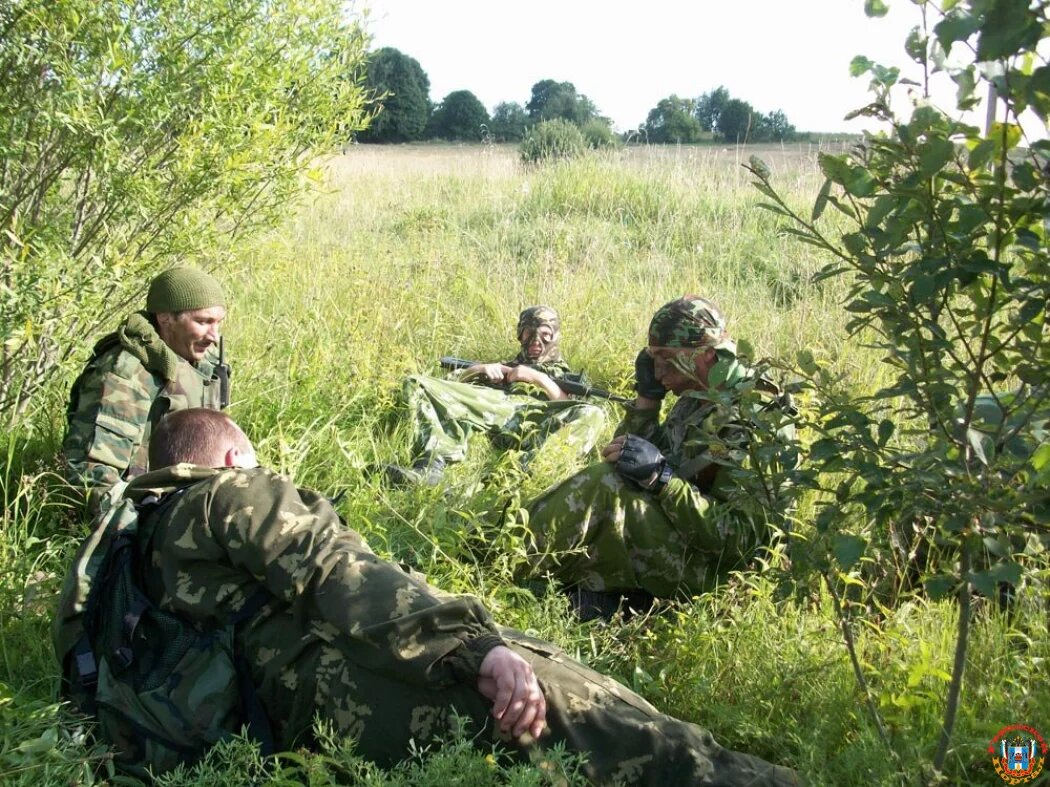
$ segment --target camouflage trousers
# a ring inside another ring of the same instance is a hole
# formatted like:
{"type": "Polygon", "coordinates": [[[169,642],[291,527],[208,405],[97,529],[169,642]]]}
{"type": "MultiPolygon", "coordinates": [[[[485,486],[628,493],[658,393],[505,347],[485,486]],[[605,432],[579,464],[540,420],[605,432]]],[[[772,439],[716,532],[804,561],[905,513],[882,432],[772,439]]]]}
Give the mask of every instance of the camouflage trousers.
{"type": "Polygon", "coordinates": [[[501,633],[515,651],[532,664],[547,701],[547,729],[539,740],[511,740],[497,730],[490,715],[491,704],[470,684],[433,688],[407,684],[391,669],[371,669],[346,656],[337,643],[323,645],[307,671],[297,669],[297,681],[274,686],[276,695],[263,689],[260,694],[271,716],[296,722],[282,724],[277,746],[288,747],[308,743],[312,717],[333,722],[336,732],[353,737],[358,753],[386,768],[407,758],[414,749],[447,737],[457,716],[465,720],[477,746],[484,750],[498,743],[516,757],[542,764],[545,749],[562,742],[567,750],[586,754],[585,774],[596,784],[649,785],[789,785],[799,783],[792,771],[720,746],[707,730],[661,713],[630,689],[576,662],[553,645],[504,628],[501,633]],[[289,713],[288,703],[300,703],[303,707],[289,713]]]}
{"type": "Polygon", "coordinates": [[[597,406],[574,400],[549,401],[526,395],[510,394],[494,388],[422,376],[411,376],[404,383],[404,396],[410,411],[414,432],[413,458],[428,456],[440,458],[447,463],[465,459],[470,435],[479,431],[488,434],[497,448],[522,450],[526,464],[556,432],[558,441],[579,457],[589,453],[605,426],[605,412],[597,406]]]}
{"type": "Polygon", "coordinates": [[[623,591],[642,589],[656,597],[667,598],[696,595],[714,587],[718,578],[738,565],[726,565],[721,551],[711,551],[711,544],[730,539],[734,524],[716,504],[709,504],[702,512],[691,511],[694,522],[703,525],[687,533],[670,518],[654,495],[625,482],[608,462],[593,464],[545,492],[527,506],[534,550],[530,563],[530,576],[550,575],[562,584],[594,591],[623,591]],[[701,548],[700,541],[706,541],[708,549],[701,548]]]}

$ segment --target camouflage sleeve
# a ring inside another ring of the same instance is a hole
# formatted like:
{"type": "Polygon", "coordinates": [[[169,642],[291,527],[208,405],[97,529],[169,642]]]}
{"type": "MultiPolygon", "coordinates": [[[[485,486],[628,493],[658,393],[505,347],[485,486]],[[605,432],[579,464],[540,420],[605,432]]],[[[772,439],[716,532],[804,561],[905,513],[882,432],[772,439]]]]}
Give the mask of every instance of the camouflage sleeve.
{"type": "Polygon", "coordinates": [[[488,613],[474,597],[445,595],[372,553],[358,534],[343,525],[327,500],[311,493],[300,492],[287,478],[262,469],[238,474],[237,486],[229,482],[218,489],[209,510],[210,530],[234,565],[249,572],[273,593],[307,615],[321,619],[340,635],[342,646],[355,661],[374,670],[417,685],[445,686],[477,676],[482,658],[502,641],[488,613]]]}
{"type": "Polygon", "coordinates": [[[693,544],[702,551],[721,554],[724,559],[734,561],[749,558],[759,546],[768,542],[768,526],[752,513],[705,495],[692,483],[677,477],[673,477],[657,498],[662,510],[680,532],[689,533],[693,544]]]}
{"type": "Polygon", "coordinates": [[[668,450],[668,443],[664,428],[660,422],[660,409],[639,409],[628,403],[625,407],[625,415],[615,431],[615,436],[627,434],[634,434],[647,440],[664,451],[668,450]]]}
{"type": "Polygon", "coordinates": [[[563,377],[572,373],[567,363],[561,361],[551,361],[553,362],[531,363],[527,365],[553,378],[563,377]]]}
{"type": "Polygon", "coordinates": [[[151,376],[137,361],[133,363],[119,353],[115,357],[102,359],[94,366],[88,368],[75,384],[74,405],[69,414],[68,425],[63,447],[66,463],[66,477],[70,484],[79,488],[108,488],[124,478],[143,440],[152,403],[158,389],[151,376]]]}

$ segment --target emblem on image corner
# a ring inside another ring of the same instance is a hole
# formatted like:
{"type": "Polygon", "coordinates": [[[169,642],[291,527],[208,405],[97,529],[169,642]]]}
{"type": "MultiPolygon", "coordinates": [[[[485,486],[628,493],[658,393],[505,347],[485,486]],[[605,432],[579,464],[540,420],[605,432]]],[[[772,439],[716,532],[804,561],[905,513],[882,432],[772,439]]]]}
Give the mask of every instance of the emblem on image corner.
{"type": "Polygon", "coordinates": [[[1012,785],[1022,785],[1034,781],[1042,772],[1048,753],[1047,743],[1038,731],[1032,727],[1018,724],[1006,726],[999,730],[989,744],[988,751],[991,756],[994,769],[1003,782],[1012,785]]]}

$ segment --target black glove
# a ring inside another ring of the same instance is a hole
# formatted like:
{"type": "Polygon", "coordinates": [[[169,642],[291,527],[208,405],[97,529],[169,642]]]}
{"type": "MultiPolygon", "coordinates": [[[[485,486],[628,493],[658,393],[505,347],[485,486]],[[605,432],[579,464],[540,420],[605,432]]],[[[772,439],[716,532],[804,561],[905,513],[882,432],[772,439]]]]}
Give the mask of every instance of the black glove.
{"type": "Polygon", "coordinates": [[[673,470],[657,447],[648,441],[635,435],[629,434],[625,438],[619,459],[615,462],[615,468],[621,476],[648,491],[659,492],[668,482],[673,474],[673,470]]]}
{"type": "Polygon", "coordinates": [[[635,389],[640,396],[655,400],[661,400],[667,395],[667,389],[660,383],[655,374],[655,364],[653,358],[644,347],[639,353],[635,362],[635,389]]]}

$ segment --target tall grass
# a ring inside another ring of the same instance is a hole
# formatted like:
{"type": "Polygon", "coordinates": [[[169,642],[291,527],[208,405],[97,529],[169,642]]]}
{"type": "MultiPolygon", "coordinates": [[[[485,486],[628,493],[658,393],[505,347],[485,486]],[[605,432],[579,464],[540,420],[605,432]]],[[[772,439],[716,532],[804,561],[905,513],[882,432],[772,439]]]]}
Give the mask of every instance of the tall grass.
{"type": "MultiPolygon", "coordinates": [[[[953,628],[953,607],[915,600],[855,627],[863,667],[889,726],[895,755],[882,746],[855,682],[830,602],[818,591],[786,600],[769,575],[741,575],[719,592],[647,620],[579,625],[556,593],[538,597],[508,581],[522,554],[520,504],[579,466],[570,456],[550,456],[528,476],[480,439],[440,489],[391,490],[378,483],[377,466],[407,459],[410,439],[399,403],[400,382],[408,372],[436,372],[440,355],[494,359],[515,353],[513,331],[520,308],[545,301],[562,312],[565,355],[604,388],[629,393],[632,361],[656,307],[684,293],[704,294],[724,306],[733,334],[749,342],[758,356],[790,360],[800,348],[833,360],[859,391],[871,391],[884,377],[871,353],[843,333],[842,282],[811,283],[810,275],[827,261],[777,233],[732,148],[634,149],[528,172],[518,169],[515,150],[489,146],[356,147],[325,163],[326,188],[275,232],[244,249],[223,275],[233,297],[225,334],[234,365],[232,414],[254,438],[263,462],[291,474],[303,485],[345,494],[339,510],[381,555],[411,564],[445,589],[476,593],[509,625],[536,632],[635,688],[664,710],[707,727],[724,743],[800,769],[813,784],[878,784],[918,782],[935,741],[953,628]]],[[[0,546],[0,781],[60,784],[108,778],[104,757],[81,722],[53,701],[58,676],[47,642],[48,610],[80,525],[60,504],[46,479],[61,428],[61,385],[29,435],[11,436],[4,456],[0,546]]],[[[947,781],[987,785],[995,778],[985,747],[997,729],[1009,723],[1049,724],[1050,685],[1036,677],[1050,655],[1044,614],[1036,600],[1025,594],[1013,617],[982,609],[976,627],[964,704],[947,781]]],[[[243,742],[224,747],[195,772],[174,776],[171,783],[221,783],[253,772],[255,783],[338,780],[373,784],[438,783],[454,772],[483,784],[545,784],[540,769],[504,770],[451,734],[445,752],[385,773],[369,768],[340,740],[318,753],[262,764],[243,742]]],[[[760,152],[804,207],[820,187],[814,146],[760,152]]],[[[610,432],[619,414],[609,404],[610,432]]]]}

